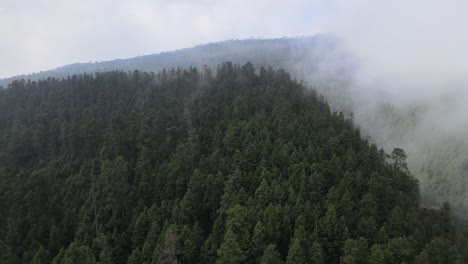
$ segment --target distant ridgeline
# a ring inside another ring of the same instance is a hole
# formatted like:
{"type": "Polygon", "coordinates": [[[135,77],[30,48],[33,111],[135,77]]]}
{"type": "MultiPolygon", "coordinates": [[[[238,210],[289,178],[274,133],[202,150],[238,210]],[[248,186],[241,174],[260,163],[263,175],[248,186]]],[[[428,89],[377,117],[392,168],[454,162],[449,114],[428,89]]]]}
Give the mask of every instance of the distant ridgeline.
{"type": "Polygon", "coordinates": [[[217,68],[216,74],[207,69],[200,71],[194,68],[167,70],[156,73],[114,71],[94,75],[81,75],[62,80],[52,79],[35,82],[16,82],[8,89],[0,91],[0,253],[0,263],[295,263],[416,263],[421,264],[462,263],[461,253],[464,246],[458,239],[453,227],[450,208],[447,204],[439,209],[420,208],[418,181],[407,173],[404,150],[396,149],[389,155],[363,138],[351,119],[335,112],[312,90],[296,82],[284,70],[256,69],[249,63],[242,66],[225,63],[217,68]]]}
{"type": "Polygon", "coordinates": [[[295,61],[306,56],[309,49],[324,41],[331,41],[331,38],[319,35],[312,37],[284,38],[274,39],[264,39],[230,40],[216,43],[212,43],[174,51],[137,57],[128,59],[120,59],[108,61],[92,63],[78,63],[64,66],[55,69],[32,74],[13,77],[0,80],[0,86],[6,87],[14,80],[28,79],[33,80],[46,79],[47,77],[64,78],[77,74],[103,72],[116,70],[127,71],[132,71],[136,70],[145,71],[158,71],[165,68],[186,67],[200,67],[204,65],[212,66],[220,64],[226,61],[230,61],[234,63],[243,64],[249,61],[256,66],[263,66],[282,67],[286,62],[295,61]],[[295,57],[291,57],[292,53],[295,53],[295,57]]]}

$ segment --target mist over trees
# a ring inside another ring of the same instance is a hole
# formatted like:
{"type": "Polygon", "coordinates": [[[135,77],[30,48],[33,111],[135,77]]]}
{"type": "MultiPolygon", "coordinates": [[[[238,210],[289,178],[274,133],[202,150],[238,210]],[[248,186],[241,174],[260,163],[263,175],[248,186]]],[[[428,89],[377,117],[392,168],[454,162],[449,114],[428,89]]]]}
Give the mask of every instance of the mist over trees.
{"type": "Polygon", "coordinates": [[[35,81],[16,81],[0,93],[0,207],[0,256],[3,263],[357,263],[462,263],[449,204],[437,209],[421,208],[418,182],[406,169],[406,155],[404,149],[396,149],[389,155],[364,138],[352,119],[339,112],[332,112],[325,100],[314,91],[293,80],[285,70],[256,69],[250,62],[243,66],[225,62],[213,71],[209,68],[179,68],[152,73],[137,71],[129,73],[118,71],[35,81]]]}
{"type": "Polygon", "coordinates": [[[367,83],[367,71],[361,69],[357,58],[336,38],[329,35],[317,35],[312,37],[269,39],[234,40],[203,45],[181,50],[106,62],[73,64],[49,71],[0,80],[0,85],[7,87],[11,81],[22,78],[36,80],[51,77],[66,77],[81,73],[93,74],[102,71],[117,70],[132,71],[136,69],[146,71],[159,71],[165,68],[180,67],[196,67],[200,69],[206,65],[214,69],[216,65],[228,60],[240,64],[250,61],[258,68],[259,66],[288,69],[292,77],[306,82],[326,98],[332,109],[341,111],[347,116],[352,113],[355,121],[364,135],[370,137],[370,141],[383,147],[389,153],[395,148],[404,148],[408,156],[408,169],[420,180],[423,204],[428,207],[440,206],[446,201],[450,202],[459,218],[466,220],[468,213],[468,139],[468,124],[465,117],[465,110],[467,94],[454,88],[448,83],[443,85],[444,92],[437,95],[438,88],[426,84],[419,87],[398,85],[398,80],[392,79],[377,83],[367,83]]]}
{"type": "Polygon", "coordinates": [[[166,68],[183,67],[203,67],[204,65],[215,66],[226,61],[232,61],[233,63],[244,64],[249,61],[258,67],[262,66],[266,67],[270,66],[276,68],[281,67],[284,62],[304,56],[308,49],[317,45],[329,37],[317,36],[290,38],[266,39],[229,40],[201,45],[190,48],[147,55],[130,58],[99,62],[77,63],[63,66],[55,69],[29,74],[0,79],[0,86],[7,87],[12,81],[24,79],[34,80],[45,79],[49,77],[64,78],[77,74],[92,74],[97,72],[114,71],[112,70],[131,71],[137,70],[144,71],[159,71],[166,68]],[[290,52],[292,47],[297,48],[295,52],[296,54],[293,59],[290,52]]]}

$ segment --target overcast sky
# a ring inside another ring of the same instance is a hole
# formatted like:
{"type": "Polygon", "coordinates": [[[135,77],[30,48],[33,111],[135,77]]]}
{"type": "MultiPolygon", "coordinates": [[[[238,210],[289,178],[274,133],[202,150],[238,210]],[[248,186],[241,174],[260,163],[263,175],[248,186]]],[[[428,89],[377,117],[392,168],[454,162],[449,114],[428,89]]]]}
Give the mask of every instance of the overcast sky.
{"type": "Polygon", "coordinates": [[[98,61],[136,56],[189,47],[197,44],[236,38],[297,36],[315,34],[324,27],[317,23],[333,9],[327,1],[301,0],[275,1],[269,0],[94,0],[0,0],[0,78],[18,74],[34,72],[76,62],[98,61]]]}
{"type": "Polygon", "coordinates": [[[277,37],[333,33],[342,38],[350,49],[359,57],[374,75],[384,74],[385,78],[398,79],[414,79],[415,75],[419,80],[442,75],[449,79],[462,78],[466,79],[468,66],[468,1],[462,0],[269,0],[0,0],[0,78],[48,69],[76,62],[98,61],[132,57],[189,47],[199,44],[230,39],[241,39],[253,37],[277,37]]]}

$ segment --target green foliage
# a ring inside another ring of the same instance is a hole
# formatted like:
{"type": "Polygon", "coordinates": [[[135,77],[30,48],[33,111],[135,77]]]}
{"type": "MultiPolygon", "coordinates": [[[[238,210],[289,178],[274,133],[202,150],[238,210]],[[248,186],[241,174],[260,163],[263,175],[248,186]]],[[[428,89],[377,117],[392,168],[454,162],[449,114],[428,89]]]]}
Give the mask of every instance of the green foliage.
{"type": "Polygon", "coordinates": [[[162,264],[174,264],[179,263],[179,259],[181,254],[181,251],[179,243],[179,239],[174,231],[175,227],[171,225],[166,231],[163,236],[161,242],[161,249],[157,251],[157,262],[155,263],[162,264]]]}
{"type": "Polygon", "coordinates": [[[310,263],[313,264],[322,264],[324,263],[324,259],[323,252],[321,245],[316,241],[315,240],[310,251],[310,263]]]}
{"type": "Polygon", "coordinates": [[[42,247],[40,247],[34,256],[32,261],[30,262],[33,264],[44,264],[49,263],[49,256],[45,249],[42,247]]]}
{"type": "Polygon", "coordinates": [[[407,170],[407,164],[406,162],[407,156],[402,148],[396,148],[392,151],[391,155],[388,155],[388,158],[391,159],[391,163],[393,164],[394,169],[398,169],[407,170]]]}
{"type": "Polygon", "coordinates": [[[218,264],[233,264],[242,263],[245,258],[244,254],[241,249],[239,244],[237,241],[237,237],[231,229],[228,229],[224,237],[224,239],[218,251],[218,260],[215,262],[218,264]]]}
{"type": "Polygon", "coordinates": [[[462,263],[460,256],[457,251],[454,245],[451,244],[448,240],[441,237],[438,237],[433,239],[430,243],[426,245],[422,252],[416,257],[415,263],[420,264],[447,264],[452,263],[456,264],[458,263],[462,263]]]}
{"type": "Polygon", "coordinates": [[[371,247],[371,253],[369,259],[369,264],[381,264],[392,263],[390,258],[392,257],[391,253],[387,248],[380,244],[376,244],[371,247]]]}
{"type": "Polygon", "coordinates": [[[391,164],[386,162],[385,154],[360,136],[359,130],[341,113],[332,113],[328,105],[315,92],[292,80],[285,71],[260,68],[256,74],[253,66],[224,63],[218,67],[216,75],[206,68],[200,71],[193,68],[164,70],[158,73],[132,72],[111,72],[29,82],[16,82],[10,89],[0,91],[0,202],[4,213],[0,214],[0,258],[2,263],[259,263],[408,263],[438,258],[430,254],[457,256],[456,238],[450,208],[420,209],[418,183],[407,173],[402,152],[394,153],[391,164]]]}
{"type": "Polygon", "coordinates": [[[15,257],[8,246],[2,241],[0,239],[0,257],[1,263],[12,264],[18,263],[15,257]]]}
{"type": "Polygon", "coordinates": [[[346,240],[343,251],[344,251],[344,253],[342,257],[340,262],[344,264],[364,264],[368,263],[368,255],[369,255],[367,242],[364,238],[360,238],[355,240],[354,239],[350,239],[346,240]]]}
{"type": "Polygon", "coordinates": [[[65,252],[65,253],[62,260],[61,261],[62,264],[92,264],[96,263],[96,261],[92,251],[90,248],[84,245],[79,245],[78,243],[74,242],[68,247],[68,248],[65,252]]]}
{"type": "Polygon", "coordinates": [[[287,264],[303,264],[307,263],[304,251],[302,247],[301,243],[299,239],[295,238],[296,239],[293,239],[287,256],[286,263],[287,264]]]}
{"type": "Polygon", "coordinates": [[[276,249],[275,245],[273,244],[269,244],[265,249],[261,258],[260,264],[282,264],[283,262],[280,257],[280,255],[276,249]]]}

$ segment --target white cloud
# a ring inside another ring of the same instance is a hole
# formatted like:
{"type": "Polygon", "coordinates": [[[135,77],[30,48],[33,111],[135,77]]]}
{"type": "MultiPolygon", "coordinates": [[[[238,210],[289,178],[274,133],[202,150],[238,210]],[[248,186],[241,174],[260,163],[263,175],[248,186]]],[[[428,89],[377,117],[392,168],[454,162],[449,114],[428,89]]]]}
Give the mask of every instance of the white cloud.
{"type": "MultiPolygon", "coordinates": [[[[352,54],[358,58],[357,68],[348,94],[342,95],[354,113],[355,120],[365,134],[370,135],[373,141],[390,151],[395,147],[402,147],[407,151],[409,167],[418,177],[421,183],[423,197],[434,196],[438,202],[451,201],[457,210],[462,208],[468,211],[468,174],[466,167],[468,148],[468,30],[467,1],[459,0],[394,0],[390,1],[376,0],[336,0],[334,12],[322,21],[327,29],[340,37],[352,54]]],[[[331,70],[335,66],[330,64],[331,70]]]]}
{"type": "Polygon", "coordinates": [[[459,0],[437,1],[418,0],[406,1],[402,0],[386,1],[354,0],[338,0],[336,13],[328,23],[330,30],[340,35],[346,42],[348,46],[361,60],[365,78],[372,77],[380,81],[380,85],[390,85],[389,89],[394,93],[405,93],[412,97],[428,95],[433,96],[433,93],[440,93],[442,84],[448,88],[461,87],[467,90],[468,78],[468,31],[466,27],[468,20],[466,13],[468,9],[468,2],[459,0]]]}
{"type": "Polygon", "coordinates": [[[205,0],[196,1],[180,0],[169,1],[133,0],[83,0],[79,1],[57,0],[1,0],[0,5],[0,33],[3,37],[0,43],[0,77],[43,70],[75,62],[83,62],[128,57],[182,48],[198,44],[234,38],[294,36],[319,32],[319,25],[309,25],[311,13],[319,14],[324,7],[317,1],[298,0],[286,1],[273,1],[227,0],[223,1],[205,0]]]}

